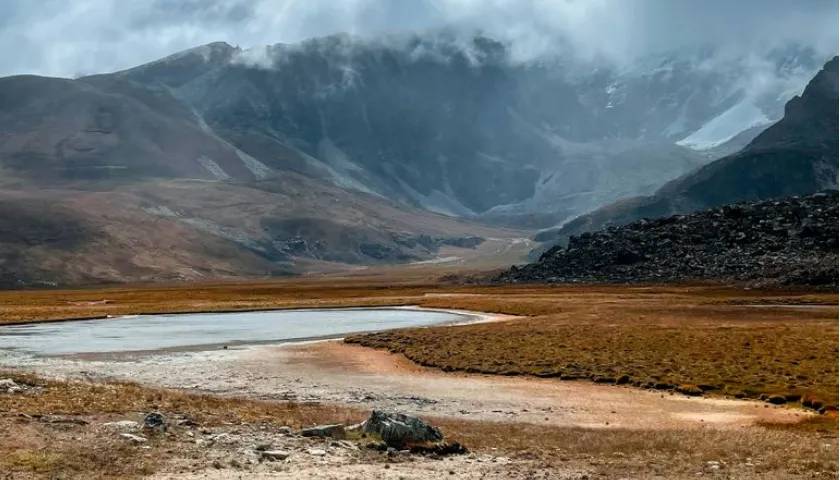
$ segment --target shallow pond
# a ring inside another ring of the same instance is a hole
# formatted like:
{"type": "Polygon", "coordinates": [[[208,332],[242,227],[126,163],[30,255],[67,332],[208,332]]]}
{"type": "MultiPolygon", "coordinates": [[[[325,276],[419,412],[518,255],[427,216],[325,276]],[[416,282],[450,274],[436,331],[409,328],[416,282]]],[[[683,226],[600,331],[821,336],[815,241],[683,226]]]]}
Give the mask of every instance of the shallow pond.
{"type": "Polygon", "coordinates": [[[0,327],[0,348],[41,355],[139,351],[232,344],[248,344],[335,337],[352,333],[470,321],[471,315],[435,310],[408,308],[343,308],[339,309],[312,309],[219,313],[137,315],[104,320],[87,320],[29,324],[0,327]]]}

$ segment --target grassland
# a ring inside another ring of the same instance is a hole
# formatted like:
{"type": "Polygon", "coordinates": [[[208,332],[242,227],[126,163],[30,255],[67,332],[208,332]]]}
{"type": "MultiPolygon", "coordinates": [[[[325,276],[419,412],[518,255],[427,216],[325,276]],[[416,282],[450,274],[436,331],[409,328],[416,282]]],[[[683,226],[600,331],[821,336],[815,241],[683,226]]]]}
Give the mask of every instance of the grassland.
{"type": "MultiPolygon", "coordinates": [[[[398,352],[417,362],[448,370],[568,378],[591,378],[597,381],[682,387],[687,393],[705,389],[707,395],[747,396],[780,395],[794,402],[798,396],[837,405],[837,294],[802,291],[762,291],[714,286],[518,286],[488,287],[444,285],[419,274],[398,280],[369,277],[298,279],[264,283],[118,287],[92,289],[0,292],[0,324],[141,313],[214,311],[335,306],[413,305],[474,310],[517,315],[521,318],[507,322],[405,330],[353,337],[349,341],[398,352]]],[[[171,416],[188,417],[203,426],[235,430],[257,425],[290,425],[359,420],[364,412],[338,406],[282,403],[198,395],[121,383],[60,382],[4,373],[36,387],[24,396],[0,395],[0,471],[10,478],[131,478],[153,473],[169,458],[188,456],[201,463],[204,454],[187,444],[167,437],[151,443],[145,454],[102,436],[95,424],[154,409],[171,416]],[[89,420],[90,424],[71,427],[40,421],[42,415],[68,415],[89,420]]],[[[531,459],[547,469],[572,464],[610,475],[694,475],[699,465],[713,459],[749,467],[750,471],[731,471],[736,478],[773,478],[776,473],[836,477],[836,416],[823,414],[799,425],[755,427],[748,430],[597,430],[435,419],[447,433],[479,452],[503,452],[515,458],[531,459]]]]}
{"type": "Polygon", "coordinates": [[[346,341],[399,353],[420,364],[443,369],[506,375],[531,375],[564,379],[589,379],[605,383],[631,384],[649,388],[672,389],[689,394],[721,394],[729,396],[767,399],[776,402],[803,402],[805,406],[836,408],[838,383],[837,312],[834,296],[771,292],[751,292],[699,287],[673,288],[561,288],[517,293],[443,297],[426,305],[494,311],[525,316],[521,320],[503,323],[402,330],[349,337],[346,341]],[[789,304],[829,302],[829,307],[793,305],[789,304]]]}

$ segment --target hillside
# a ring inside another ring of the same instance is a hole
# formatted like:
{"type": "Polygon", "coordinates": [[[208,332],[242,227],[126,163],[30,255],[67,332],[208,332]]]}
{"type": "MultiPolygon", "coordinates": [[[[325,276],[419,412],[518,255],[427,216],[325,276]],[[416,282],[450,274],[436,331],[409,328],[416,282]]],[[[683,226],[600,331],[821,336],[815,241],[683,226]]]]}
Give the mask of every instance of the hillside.
{"type": "Polygon", "coordinates": [[[514,267],[497,278],[505,282],[654,282],[702,280],[749,282],[760,285],[838,285],[838,196],[836,191],[801,197],[791,197],[783,200],[729,205],[692,214],[640,221],[626,225],[571,237],[567,247],[555,246],[540,257],[539,261],[522,267],[514,267]]]}

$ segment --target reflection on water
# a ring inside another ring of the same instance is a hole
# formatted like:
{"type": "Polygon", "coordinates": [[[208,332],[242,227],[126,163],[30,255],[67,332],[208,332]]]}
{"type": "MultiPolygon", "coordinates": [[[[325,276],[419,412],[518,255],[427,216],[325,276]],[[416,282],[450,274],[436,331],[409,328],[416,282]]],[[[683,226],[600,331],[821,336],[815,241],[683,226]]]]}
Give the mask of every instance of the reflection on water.
{"type": "Polygon", "coordinates": [[[433,310],[388,308],[359,308],[355,309],[322,309],[221,313],[145,315],[103,320],[92,320],[34,324],[0,327],[0,348],[42,355],[56,355],[80,353],[136,351],[230,343],[250,343],[337,336],[349,333],[465,321],[466,315],[433,310]]]}

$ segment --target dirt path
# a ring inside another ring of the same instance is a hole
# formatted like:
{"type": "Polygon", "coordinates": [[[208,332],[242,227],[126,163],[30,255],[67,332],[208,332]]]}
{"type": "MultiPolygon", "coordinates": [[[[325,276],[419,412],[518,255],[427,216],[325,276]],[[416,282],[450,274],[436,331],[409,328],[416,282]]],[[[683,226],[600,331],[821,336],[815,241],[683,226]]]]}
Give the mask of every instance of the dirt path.
{"type": "MultiPolygon", "coordinates": [[[[231,368],[241,376],[258,371],[272,383],[298,396],[326,398],[341,403],[350,402],[372,407],[389,407],[424,413],[482,420],[527,422],[531,423],[596,428],[670,428],[739,427],[761,421],[785,423],[798,421],[807,413],[792,409],[771,407],[759,402],[699,398],[640,390],[635,388],[598,385],[591,382],[450,373],[420,367],[400,356],[334,341],[282,347],[269,347],[245,351],[231,368]]],[[[253,383],[251,389],[263,390],[253,383]]]]}

